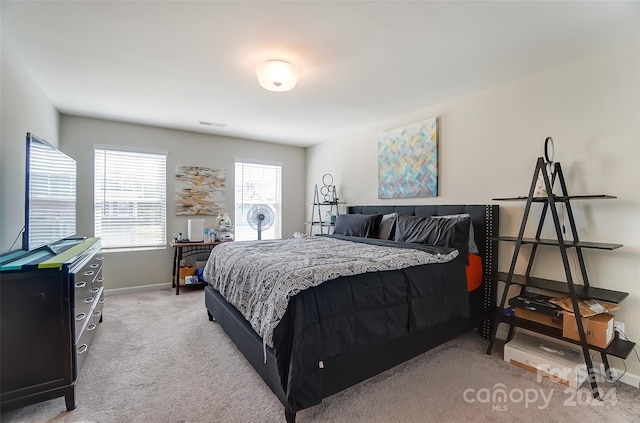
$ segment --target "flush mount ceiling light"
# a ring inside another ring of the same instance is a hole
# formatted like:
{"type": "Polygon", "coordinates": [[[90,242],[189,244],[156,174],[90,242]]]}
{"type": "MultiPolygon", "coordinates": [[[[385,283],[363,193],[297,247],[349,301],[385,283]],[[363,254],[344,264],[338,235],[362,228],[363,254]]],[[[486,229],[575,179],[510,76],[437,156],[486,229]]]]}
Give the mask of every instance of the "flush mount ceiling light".
{"type": "Polygon", "coordinates": [[[297,72],[294,66],[284,61],[276,60],[269,60],[258,65],[257,70],[258,81],[263,88],[272,91],[281,92],[290,90],[295,87],[297,80],[297,72]]]}

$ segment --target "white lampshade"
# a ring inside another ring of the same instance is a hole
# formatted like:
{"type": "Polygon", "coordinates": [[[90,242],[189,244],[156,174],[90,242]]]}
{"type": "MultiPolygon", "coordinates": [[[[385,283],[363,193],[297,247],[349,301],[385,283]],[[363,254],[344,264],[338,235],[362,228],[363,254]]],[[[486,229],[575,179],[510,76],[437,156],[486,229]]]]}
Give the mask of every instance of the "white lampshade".
{"type": "Polygon", "coordinates": [[[295,67],[286,62],[278,60],[271,60],[259,64],[257,68],[257,74],[260,85],[267,90],[280,92],[290,90],[295,87],[297,80],[297,73],[295,67]]]}

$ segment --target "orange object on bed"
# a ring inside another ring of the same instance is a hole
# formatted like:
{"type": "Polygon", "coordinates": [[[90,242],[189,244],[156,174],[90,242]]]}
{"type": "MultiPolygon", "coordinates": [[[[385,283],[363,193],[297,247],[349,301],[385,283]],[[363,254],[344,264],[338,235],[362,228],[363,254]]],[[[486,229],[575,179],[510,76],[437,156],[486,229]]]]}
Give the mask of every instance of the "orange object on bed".
{"type": "Polygon", "coordinates": [[[478,288],[482,283],[483,274],[482,261],[481,257],[473,253],[469,253],[468,258],[468,263],[469,263],[466,267],[467,284],[468,288],[468,293],[478,288]]]}

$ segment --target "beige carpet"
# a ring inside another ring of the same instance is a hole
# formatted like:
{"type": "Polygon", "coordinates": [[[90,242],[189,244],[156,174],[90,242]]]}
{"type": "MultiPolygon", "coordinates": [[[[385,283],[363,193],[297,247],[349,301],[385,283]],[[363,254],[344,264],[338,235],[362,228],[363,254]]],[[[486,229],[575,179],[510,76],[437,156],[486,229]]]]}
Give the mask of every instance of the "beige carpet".
{"type": "MultiPolygon", "coordinates": [[[[84,367],[77,382],[77,409],[66,413],[63,397],[5,413],[0,416],[2,422],[239,422],[283,422],[283,407],[215,322],[209,322],[205,308],[203,291],[184,289],[179,297],[168,289],[107,297],[104,312],[104,322],[100,325],[84,367]]],[[[640,420],[640,390],[617,382],[602,384],[609,397],[603,402],[593,401],[586,388],[576,391],[547,380],[537,382],[535,375],[502,362],[502,352],[485,355],[486,342],[471,332],[382,374],[324,400],[322,404],[298,413],[298,423],[319,422],[379,423],[396,422],[573,422],[631,422],[640,420]],[[501,384],[512,399],[502,403],[485,400],[485,394],[494,392],[495,384],[501,384]],[[528,396],[531,402],[525,403],[522,396],[528,396]]]]}

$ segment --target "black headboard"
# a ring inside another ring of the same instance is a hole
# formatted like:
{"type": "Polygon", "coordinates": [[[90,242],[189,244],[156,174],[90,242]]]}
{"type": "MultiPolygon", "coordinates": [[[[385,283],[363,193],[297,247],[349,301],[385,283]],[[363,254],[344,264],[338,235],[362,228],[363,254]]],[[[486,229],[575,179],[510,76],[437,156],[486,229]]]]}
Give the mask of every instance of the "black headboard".
{"type": "Polygon", "coordinates": [[[422,216],[436,216],[466,213],[470,215],[473,226],[475,239],[478,249],[483,260],[483,308],[487,314],[487,318],[483,321],[481,332],[485,339],[489,339],[491,331],[491,322],[489,316],[493,317],[496,301],[496,286],[498,263],[498,242],[494,239],[498,236],[499,224],[499,205],[467,205],[461,204],[459,205],[404,205],[400,206],[388,205],[360,206],[351,206],[347,208],[348,213],[373,214],[387,214],[396,212],[400,215],[422,216]]]}

